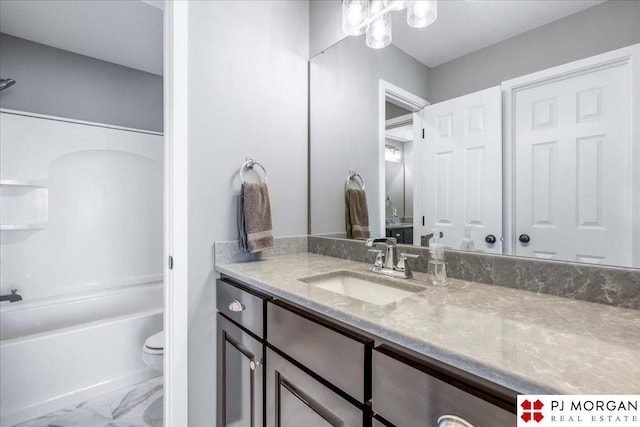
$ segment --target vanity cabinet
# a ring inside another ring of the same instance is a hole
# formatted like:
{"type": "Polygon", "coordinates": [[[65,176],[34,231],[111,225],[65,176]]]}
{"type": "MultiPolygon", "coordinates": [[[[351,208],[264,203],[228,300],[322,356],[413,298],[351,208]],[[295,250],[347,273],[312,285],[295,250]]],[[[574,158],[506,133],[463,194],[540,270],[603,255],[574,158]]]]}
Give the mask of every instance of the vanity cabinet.
{"type": "Polygon", "coordinates": [[[516,394],[512,391],[445,366],[438,366],[434,363],[413,358],[383,345],[376,348],[373,354],[373,368],[372,375],[373,389],[372,406],[378,425],[411,426],[423,425],[436,427],[442,425],[461,427],[510,427],[516,425],[516,394]]]}
{"type": "Polygon", "coordinates": [[[280,302],[269,301],[267,305],[267,341],[269,347],[267,357],[267,426],[289,425],[294,426],[368,426],[370,422],[370,412],[367,404],[371,397],[370,375],[373,340],[280,302]]]}
{"type": "Polygon", "coordinates": [[[264,312],[265,298],[233,284],[218,280],[216,292],[218,313],[217,318],[217,426],[237,426],[260,427],[264,426],[264,368],[265,356],[264,333],[264,312]]]}
{"type": "Polygon", "coordinates": [[[386,228],[386,237],[391,237],[395,238],[398,244],[413,244],[413,227],[396,227],[392,228],[386,228]]]}
{"type": "Polygon", "coordinates": [[[268,363],[267,372],[267,406],[266,415],[268,427],[300,427],[363,426],[365,421],[363,411],[344,398],[329,387],[313,377],[271,349],[267,349],[267,356],[268,363]]]}
{"type": "Polygon", "coordinates": [[[374,348],[373,339],[339,323],[271,297],[255,292],[232,280],[224,278],[217,282],[218,426],[308,426],[312,427],[337,426],[437,426],[441,425],[465,427],[464,420],[473,427],[503,427],[515,425],[516,396],[514,392],[425,356],[412,356],[386,344],[374,348]],[[438,420],[445,416],[450,416],[448,425],[438,420]]]}

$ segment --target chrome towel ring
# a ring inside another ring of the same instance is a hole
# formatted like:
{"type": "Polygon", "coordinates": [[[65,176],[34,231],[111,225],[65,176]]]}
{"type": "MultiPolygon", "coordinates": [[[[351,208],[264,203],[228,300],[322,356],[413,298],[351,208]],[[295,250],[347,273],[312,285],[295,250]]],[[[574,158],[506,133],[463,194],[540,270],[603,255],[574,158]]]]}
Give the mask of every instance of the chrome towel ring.
{"type": "Polygon", "coordinates": [[[252,158],[251,157],[247,157],[245,162],[242,165],[239,170],[239,173],[242,184],[246,182],[243,173],[244,169],[254,169],[255,165],[261,168],[263,172],[264,176],[264,182],[267,183],[268,177],[267,172],[263,165],[256,161],[252,158]]]}
{"type": "Polygon", "coordinates": [[[349,170],[349,173],[345,183],[345,190],[349,189],[350,187],[350,183],[352,180],[355,181],[358,186],[361,190],[365,190],[365,183],[363,179],[360,174],[353,170],[349,170]]]}

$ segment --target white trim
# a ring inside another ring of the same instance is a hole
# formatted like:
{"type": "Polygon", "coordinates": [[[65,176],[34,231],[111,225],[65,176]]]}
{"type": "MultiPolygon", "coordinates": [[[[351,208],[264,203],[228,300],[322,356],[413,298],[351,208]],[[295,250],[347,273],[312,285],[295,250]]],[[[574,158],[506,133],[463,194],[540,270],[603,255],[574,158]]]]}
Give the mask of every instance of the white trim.
{"type": "Polygon", "coordinates": [[[188,2],[166,2],[164,18],[164,60],[165,168],[165,241],[164,260],[165,286],[164,293],[165,307],[164,326],[166,343],[164,357],[164,426],[188,426],[188,207],[188,110],[188,2]],[[170,255],[174,258],[173,269],[169,269],[167,260],[170,255]]]}
{"type": "MultiPolygon", "coordinates": [[[[380,78],[378,101],[379,105],[378,132],[379,147],[378,166],[378,179],[379,193],[377,199],[378,208],[380,215],[380,223],[377,230],[375,224],[370,224],[373,235],[385,236],[385,154],[386,120],[385,104],[387,100],[408,110],[413,112],[414,126],[414,141],[422,140],[421,135],[417,135],[417,128],[422,129],[422,113],[419,112],[431,103],[407,91],[380,78]],[[416,118],[419,118],[420,126],[416,127],[416,118]]],[[[420,245],[421,222],[421,193],[420,189],[421,175],[419,164],[421,157],[421,144],[414,143],[413,157],[414,167],[413,204],[414,236],[414,245],[420,245]]]]}
{"type": "Polygon", "coordinates": [[[57,121],[84,125],[132,132],[163,136],[162,132],[126,127],[96,122],[86,121],[57,116],[48,115],[11,109],[0,108],[0,113],[3,113],[22,116],[57,121]]]}
{"type": "MultiPolygon", "coordinates": [[[[640,211],[640,168],[632,165],[640,165],[640,124],[637,118],[640,110],[640,43],[623,48],[614,50],[533,73],[502,82],[501,87],[503,95],[503,234],[505,238],[503,242],[503,254],[512,254],[515,247],[516,234],[514,230],[516,212],[513,203],[515,199],[515,178],[514,174],[515,152],[513,145],[515,141],[514,135],[515,127],[513,121],[515,116],[514,107],[514,98],[519,91],[584,74],[598,70],[626,64],[630,68],[631,108],[629,112],[630,122],[630,136],[632,154],[629,160],[632,164],[631,169],[633,174],[632,181],[632,218],[637,218],[640,211]]],[[[632,232],[634,264],[640,264],[640,224],[635,224],[632,232]]]]}

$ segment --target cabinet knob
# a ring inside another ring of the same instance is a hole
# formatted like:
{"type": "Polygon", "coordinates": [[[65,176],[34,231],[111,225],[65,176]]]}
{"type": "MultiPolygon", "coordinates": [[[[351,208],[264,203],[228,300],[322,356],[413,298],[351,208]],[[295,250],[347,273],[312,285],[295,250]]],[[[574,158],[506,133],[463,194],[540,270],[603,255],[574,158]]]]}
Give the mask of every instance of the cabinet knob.
{"type": "Polygon", "coordinates": [[[258,361],[251,360],[250,363],[250,368],[253,372],[260,364],[260,362],[258,361]]]}
{"type": "Polygon", "coordinates": [[[444,415],[438,418],[437,427],[475,427],[471,423],[457,416],[453,415],[444,415]]]}
{"type": "Polygon", "coordinates": [[[493,244],[496,243],[497,240],[495,236],[491,234],[490,234],[485,237],[485,242],[489,244],[493,244]]]}
{"type": "Polygon", "coordinates": [[[241,312],[245,309],[245,305],[240,302],[240,301],[236,299],[229,304],[229,310],[233,312],[241,312]]]}
{"type": "Polygon", "coordinates": [[[521,234],[519,237],[519,241],[524,244],[529,243],[530,239],[529,235],[525,234],[521,234]]]}

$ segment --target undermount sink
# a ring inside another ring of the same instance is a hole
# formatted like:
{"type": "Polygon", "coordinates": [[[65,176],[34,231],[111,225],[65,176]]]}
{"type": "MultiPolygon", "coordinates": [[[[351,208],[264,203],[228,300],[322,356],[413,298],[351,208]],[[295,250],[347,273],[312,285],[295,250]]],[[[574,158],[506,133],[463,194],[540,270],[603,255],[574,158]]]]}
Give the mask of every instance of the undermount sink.
{"type": "Polygon", "coordinates": [[[377,305],[386,305],[400,300],[424,290],[417,286],[408,284],[401,285],[396,282],[383,278],[373,278],[367,275],[349,271],[336,271],[334,272],[298,279],[301,281],[322,289],[343,295],[365,302],[377,305]]]}

